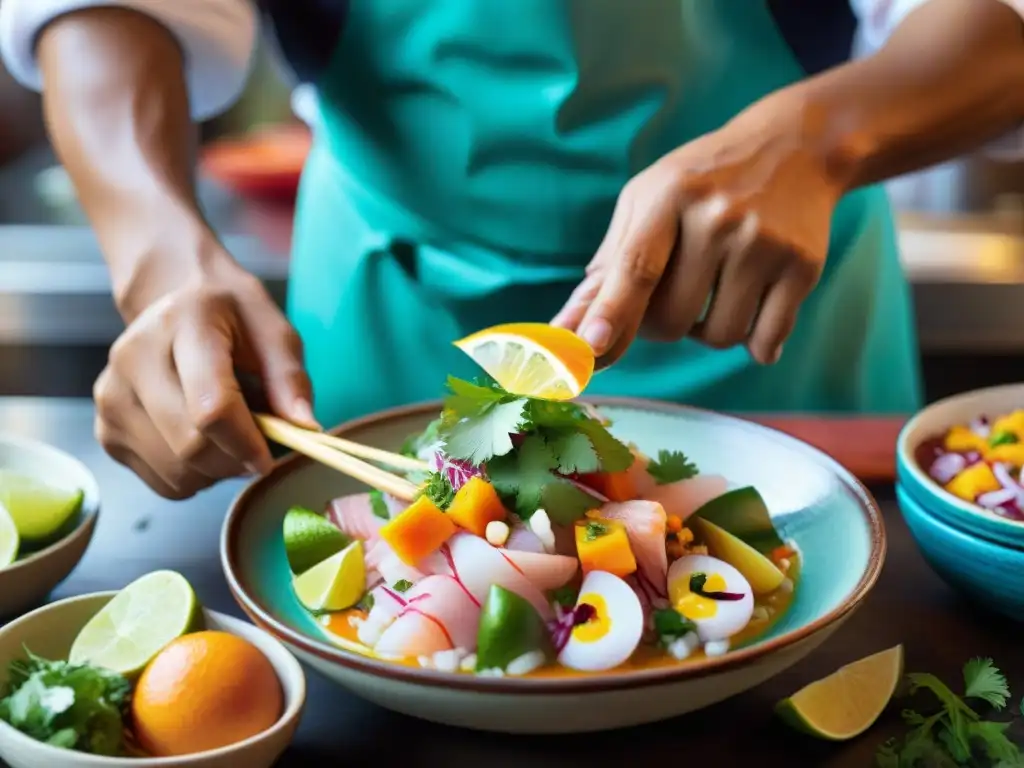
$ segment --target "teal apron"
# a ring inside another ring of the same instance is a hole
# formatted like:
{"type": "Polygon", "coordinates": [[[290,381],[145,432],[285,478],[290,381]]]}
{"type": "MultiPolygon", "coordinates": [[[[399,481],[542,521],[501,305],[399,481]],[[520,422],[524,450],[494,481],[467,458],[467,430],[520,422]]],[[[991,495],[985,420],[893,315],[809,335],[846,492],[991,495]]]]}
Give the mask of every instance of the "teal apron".
{"type": "MultiPolygon", "coordinates": [[[[576,285],[606,228],[617,193],[631,176],[677,146],[717,128],[754,101],[805,76],[762,2],[693,0],[524,0],[493,2],[458,0],[353,1],[342,38],[320,87],[321,126],[301,184],[288,312],[304,341],[320,421],[330,424],[386,407],[439,397],[447,374],[473,376],[475,368],[450,342],[497,322],[550,320],[576,285]]],[[[846,196],[835,211],[828,264],[776,366],[760,367],[744,348],[710,350],[688,339],[672,345],[638,341],[621,362],[595,377],[588,392],[662,399],[733,411],[906,412],[919,407],[920,385],[908,287],[898,264],[893,224],[883,190],[869,187],[846,196]]]]}

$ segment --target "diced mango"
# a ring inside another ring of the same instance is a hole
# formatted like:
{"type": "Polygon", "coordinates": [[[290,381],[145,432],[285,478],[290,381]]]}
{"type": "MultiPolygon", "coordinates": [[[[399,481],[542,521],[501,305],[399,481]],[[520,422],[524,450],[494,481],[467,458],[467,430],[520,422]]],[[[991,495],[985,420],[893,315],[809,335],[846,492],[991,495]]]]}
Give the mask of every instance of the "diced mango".
{"type": "Polygon", "coordinates": [[[507,511],[493,486],[482,478],[473,477],[459,489],[447,510],[448,517],[458,526],[480,537],[485,537],[488,523],[505,521],[507,511]]]}
{"type": "Polygon", "coordinates": [[[1000,489],[1001,485],[988,465],[982,462],[978,462],[962,471],[945,486],[946,490],[962,499],[972,502],[981,494],[1000,489]]]}
{"type": "Polygon", "coordinates": [[[1024,440],[1024,410],[1017,410],[1001,417],[994,422],[991,429],[992,434],[1000,432],[1010,432],[1016,435],[1020,439],[1024,440]]]}
{"type": "Polygon", "coordinates": [[[440,548],[457,530],[455,523],[426,496],[420,496],[411,505],[381,528],[379,533],[382,539],[388,543],[399,558],[407,565],[414,566],[420,561],[440,548]]]}
{"type": "Polygon", "coordinates": [[[1024,465],[1024,443],[1006,443],[988,449],[985,453],[985,457],[988,461],[1005,463],[1020,467],[1024,465]]]}
{"type": "Polygon", "coordinates": [[[944,438],[944,447],[947,451],[964,453],[971,451],[984,452],[988,445],[986,439],[975,433],[967,427],[963,426],[955,426],[948,431],[944,438]]]}
{"type": "Polygon", "coordinates": [[[578,521],[575,526],[575,537],[578,557],[584,574],[593,571],[604,571],[620,577],[624,577],[636,571],[637,564],[631,548],[625,527],[621,522],[588,516],[589,519],[578,521]]]}

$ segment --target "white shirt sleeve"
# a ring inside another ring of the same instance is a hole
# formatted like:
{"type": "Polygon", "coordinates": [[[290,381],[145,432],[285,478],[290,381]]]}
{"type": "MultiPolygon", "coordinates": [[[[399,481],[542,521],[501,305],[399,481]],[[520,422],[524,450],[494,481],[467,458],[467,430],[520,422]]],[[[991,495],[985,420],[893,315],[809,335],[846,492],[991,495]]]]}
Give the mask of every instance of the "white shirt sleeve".
{"type": "MultiPolygon", "coordinates": [[[[908,14],[928,0],[850,0],[851,7],[858,20],[858,39],[870,52],[879,49],[892,32],[908,14]]],[[[1024,18],[1024,0],[999,0],[1015,10],[1024,18]]]]}
{"type": "Polygon", "coordinates": [[[192,116],[198,120],[208,119],[224,111],[238,99],[246,83],[256,42],[258,19],[255,9],[248,0],[0,0],[0,55],[13,77],[25,86],[38,91],[43,85],[35,54],[36,40],[42,29],[59,16],[69,12],[90,7],[113,6],[130,8],[146,14],[161,23],[175,35],[184,52],[192,116]]]}

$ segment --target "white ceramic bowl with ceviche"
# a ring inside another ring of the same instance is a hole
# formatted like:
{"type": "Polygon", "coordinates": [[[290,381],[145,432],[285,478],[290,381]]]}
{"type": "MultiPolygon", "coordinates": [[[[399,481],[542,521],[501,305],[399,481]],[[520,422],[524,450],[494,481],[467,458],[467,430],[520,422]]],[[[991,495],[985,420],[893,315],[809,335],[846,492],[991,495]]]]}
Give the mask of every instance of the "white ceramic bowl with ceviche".
{"type": "Polygon", "coordinates": [[[342,426],[335,436],[308,433],[268,417],[259,419],[269,437],[306,455],[288,457],[241,493],[226,519],[221,554],[229,584],[244,611],[319,671],[373,702],[432,721],[506,732],[582,732],[654,721],[698,709],[756,685],[798,661],[838,628],[869,592],[881,569],[886,543],[878,509],[866,490],[832,459],[793,438],[736,418],[673,405],[633,400],[576,401],[594,369],[589,346],[571,334],[540,325],[491,328],[459,343],[491,377],[476,383],[449,379],[449,397],[441,404],[391,410],[342,426]]]}
{"type": "Polygon", "coordinates": [[[77,459],[47,444],[13,435],[0,435],[0,619],[12,616],[40,603],[75,567],[83,556],[93,535],[100,507],[98,486],[91,472],[77,459]]]}
{"type": "Polygon", "coordinates": [[[243,621],[202,608],[188,582],[177,572],[158,571],[142,576],[119,592],[106,592],[65,599],[37,609],[0,629],[0,760],[14,768],[270,768],[287,746],[298,724],[305,698],[305,679],[300,665],[282,644],[263,631],[243,621]]]}

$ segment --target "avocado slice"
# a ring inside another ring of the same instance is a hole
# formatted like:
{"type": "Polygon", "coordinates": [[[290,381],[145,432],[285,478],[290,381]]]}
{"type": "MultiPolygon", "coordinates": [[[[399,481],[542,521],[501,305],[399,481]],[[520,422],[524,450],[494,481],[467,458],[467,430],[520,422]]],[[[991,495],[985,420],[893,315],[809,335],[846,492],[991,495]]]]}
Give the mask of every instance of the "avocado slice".
{"type": "Polygon", "coordinates": [[[708,521],[743,541],[761,553],[766,554],[785,544],[774,527],[767,507],[759,492],[750,486],[732,490],[709,501],[694,513],[694,517],[708,521]]]}
{"type": "Polygon", "coordinates": [[[767,557],[737,537],[720,527],[704,519],[694,519],[691,524],[696,534],[708,547],[710,554],[728,563],[738,570],[749,583],[755,594],[769,594],[780,587],[785,578],[783,572],[767,557]]]}
{"type": "Polygon", "coordinates": [[[552,657],[552,651],[547,627],[536,609],[524,598],[495,584],[491,587],[482,609],[478,632],[476,671],[495,669],[505,670],[510,662],[532,651],[542,651],[548,659],[552,657]]]}

